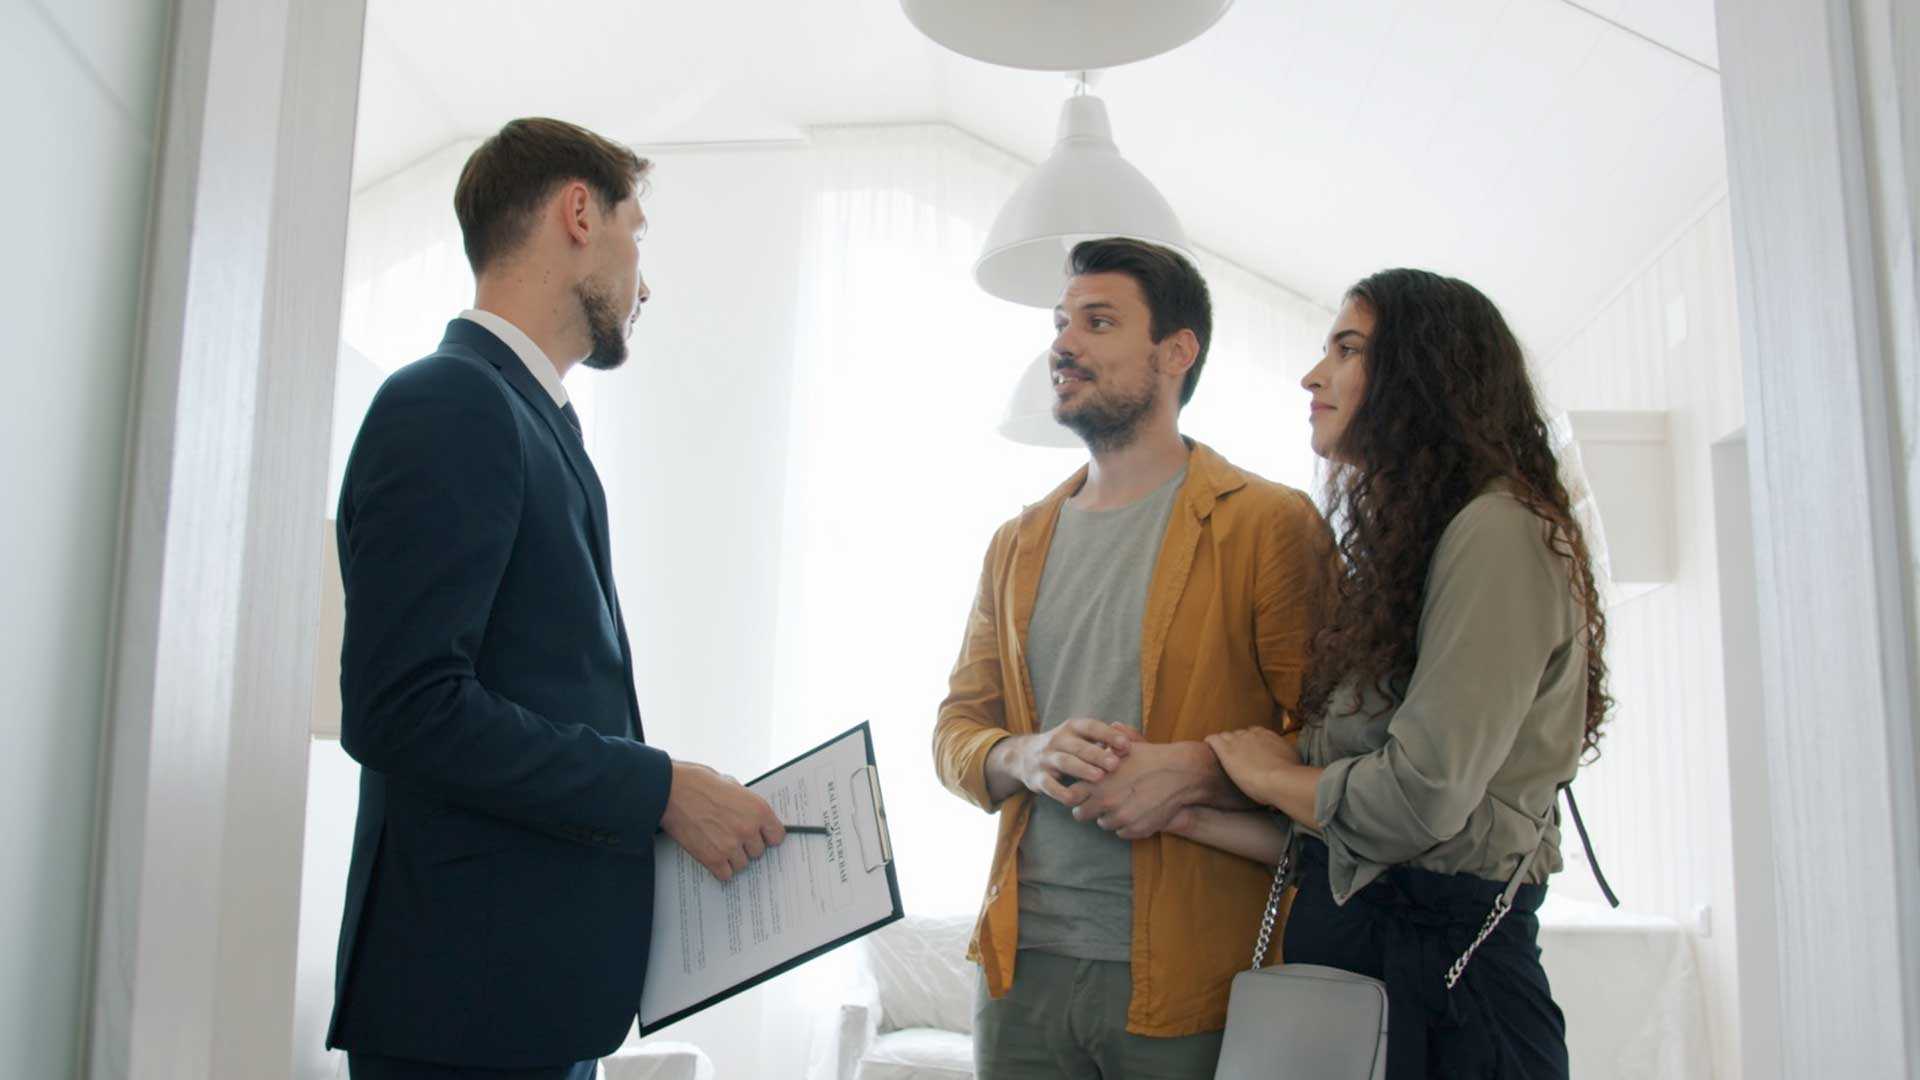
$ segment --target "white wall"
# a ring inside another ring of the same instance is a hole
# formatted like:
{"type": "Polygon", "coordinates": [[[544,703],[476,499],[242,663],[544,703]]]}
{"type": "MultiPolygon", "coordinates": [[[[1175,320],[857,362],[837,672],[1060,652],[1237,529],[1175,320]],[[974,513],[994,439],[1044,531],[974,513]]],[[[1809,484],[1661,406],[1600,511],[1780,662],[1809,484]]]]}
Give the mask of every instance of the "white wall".
{"type": "Polygon", "coordinates": [[[55,3],[0,1],[0,94],[14,151],[0,177],[0,204],[9,207],[9,257],[0,268],[0,295],[6,298],[0,345],[12,386],[0,400],[0,502],[7,510],[0,551],[0,689],[5,693],[5,754],[0,756],[0,815],[10,838],[0,849],[0,1068],[5,1076],[60,1077],[73,1072],[79,1042],[91,848],[115,547],[122,489],[124,437],[167,5],[163,0],[95,0],[55,3]]]}
{"type": "MultiPolygon", "coordinates": [[[[1733,874],[1727,767],[1730,740],[1761,738],[1758,716],[1728,717],[1725,710],[1711,444],[1742,427],[1742,385],[1728,208],[1723,196],[1623,288],[1587,326],[1543,359],[1541,392],[1556,406],[1570,410],[1668,410],[1670,417],[1676,576],[1671,583],[1610,610],[1608,654],[1616,709],[1598,763],[1583,770],[1574,788],[1589,819],[1601,865],[1626,905],[1701,928],[1700,911],[1707,908],[1711,931],[1697,939],[1719,1076],[1739,1076],[1733,874]]],[[[1556,880],[1556,890],[1597,898],[1585,869],[1576,865],[1556,880]]],[[[1570,864],[1579,844],[1569,839],[1570,864]]]]}

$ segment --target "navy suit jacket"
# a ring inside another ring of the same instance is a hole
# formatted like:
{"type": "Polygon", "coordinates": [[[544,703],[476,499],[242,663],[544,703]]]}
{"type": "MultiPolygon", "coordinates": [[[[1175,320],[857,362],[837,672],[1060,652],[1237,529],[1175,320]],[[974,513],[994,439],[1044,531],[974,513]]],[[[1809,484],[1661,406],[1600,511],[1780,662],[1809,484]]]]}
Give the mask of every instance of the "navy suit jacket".
{"type": "Polygon", "coordinates": [[[459,1065],[533,1069],[602,1056],[619,1046],[635,1015],[645,978],[653,899],[652,844],[671,786],[669,756],[644,744],[628,644],[609,566],[606,506],[598,479],[572,426],[510,348],[478,324],[455,319],[436,352],[389,377],[367,412],[347,466],[336,523],[346,610],[341,675],[343,746],[363,767],[328,1044],[361,1053],[459,1065]]]}

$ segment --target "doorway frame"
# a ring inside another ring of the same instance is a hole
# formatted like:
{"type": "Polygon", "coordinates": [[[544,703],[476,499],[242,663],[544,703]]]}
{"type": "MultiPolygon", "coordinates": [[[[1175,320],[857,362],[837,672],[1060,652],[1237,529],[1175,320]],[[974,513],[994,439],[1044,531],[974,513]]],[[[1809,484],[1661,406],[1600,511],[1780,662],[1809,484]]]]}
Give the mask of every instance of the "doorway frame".
{"type": "Polygon", "coordinates": [[[1920,64],[1895,60],[1920,56],[1920,14],[1908,0],[1717,0],[1717,16],[1748,440],[1768,790],[1774,841],[1780,1075],[1920,1076],[1920,766],[1915,738],[1914,509],[1908,494],[1920,452],[1910,448],[1920,409],[1909,389],[1920,376],[1920,289],[1915,289],[1913,197],[1920,184],[1920,64]]]}
{"type": "Polygon", "coordinates": [[[143,272],[116,575],[93,864],[83,1075],[98,1080],[143,1076],[233,1079],[290,1074],[298,906],[325,480],[366,0],[175,0],[169,24],[143,272]]]}
{"type": "MultiPolygon", "coordinates": [[[[1726,740],[1732,883],[1738,903],[1732,927],[1737,970],[1738,1075],[1745,1080],[1776,1080],[1780,1075],[1780,999],[1777,921],[1774,892],[1774,847],[1765,738],[1752,738],[1753,724],[1726,740]]],[[[1745,426],[1709,445],[1726,715],[1748,717],[1764,715],[1763,689],[1755,676],[1761,665],[1751,477],[1745,426]]]]}

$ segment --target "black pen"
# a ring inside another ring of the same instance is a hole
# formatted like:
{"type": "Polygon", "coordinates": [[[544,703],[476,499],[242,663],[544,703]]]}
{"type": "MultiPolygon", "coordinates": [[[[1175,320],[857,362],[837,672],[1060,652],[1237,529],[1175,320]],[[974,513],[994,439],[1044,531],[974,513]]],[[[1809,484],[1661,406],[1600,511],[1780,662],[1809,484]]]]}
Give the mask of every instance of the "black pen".
{"type": "Polygon", "coordinates": [[[787,834],[810,835],[827,835],[831,832],[828,827],[816,825],[782,825],[787,834]]]}

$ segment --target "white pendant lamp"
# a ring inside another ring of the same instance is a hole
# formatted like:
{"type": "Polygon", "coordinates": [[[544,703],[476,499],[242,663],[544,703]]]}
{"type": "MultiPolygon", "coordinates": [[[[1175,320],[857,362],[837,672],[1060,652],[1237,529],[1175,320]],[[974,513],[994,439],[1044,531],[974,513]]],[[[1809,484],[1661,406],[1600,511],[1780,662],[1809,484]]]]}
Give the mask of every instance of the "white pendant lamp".
{"type": "Polygon", "coordinates": [[[968,57],[1000,65],[1045,71],[1073,71],[1112,67],[1152,57],[1191,41],[1216,23],[1232,4],[1232,0],[901,0],[905,15],[921,32],[943,46],[968,57]]]}
{"type": "Polygon", "coordinates": [[[1089,93],[1077,93],[1062,105],[1054,150],[1002,207],[974,269],[976,281],[988,293],[1018,303],[1047,308],[1055,306],[1067,280],[1066,259],[1074,243],[1094,237],[1129,237],[1173,248],[1192,258],[1190,243],[1170,205],[1140,171],[1121,157],[1113,140],[1104,102],[1089,93]]]}
{"type": "Polygon", "coordinates": [[[1042,351],[1025,369],[1016,385],[998,430],[1003,437],[1020,444],[1043,447],[1081,449],[1085,445],[1077,435],[1054,418],[1053,409],[1056,398],[1052,385],[1050,351],[1042,351]]]}

